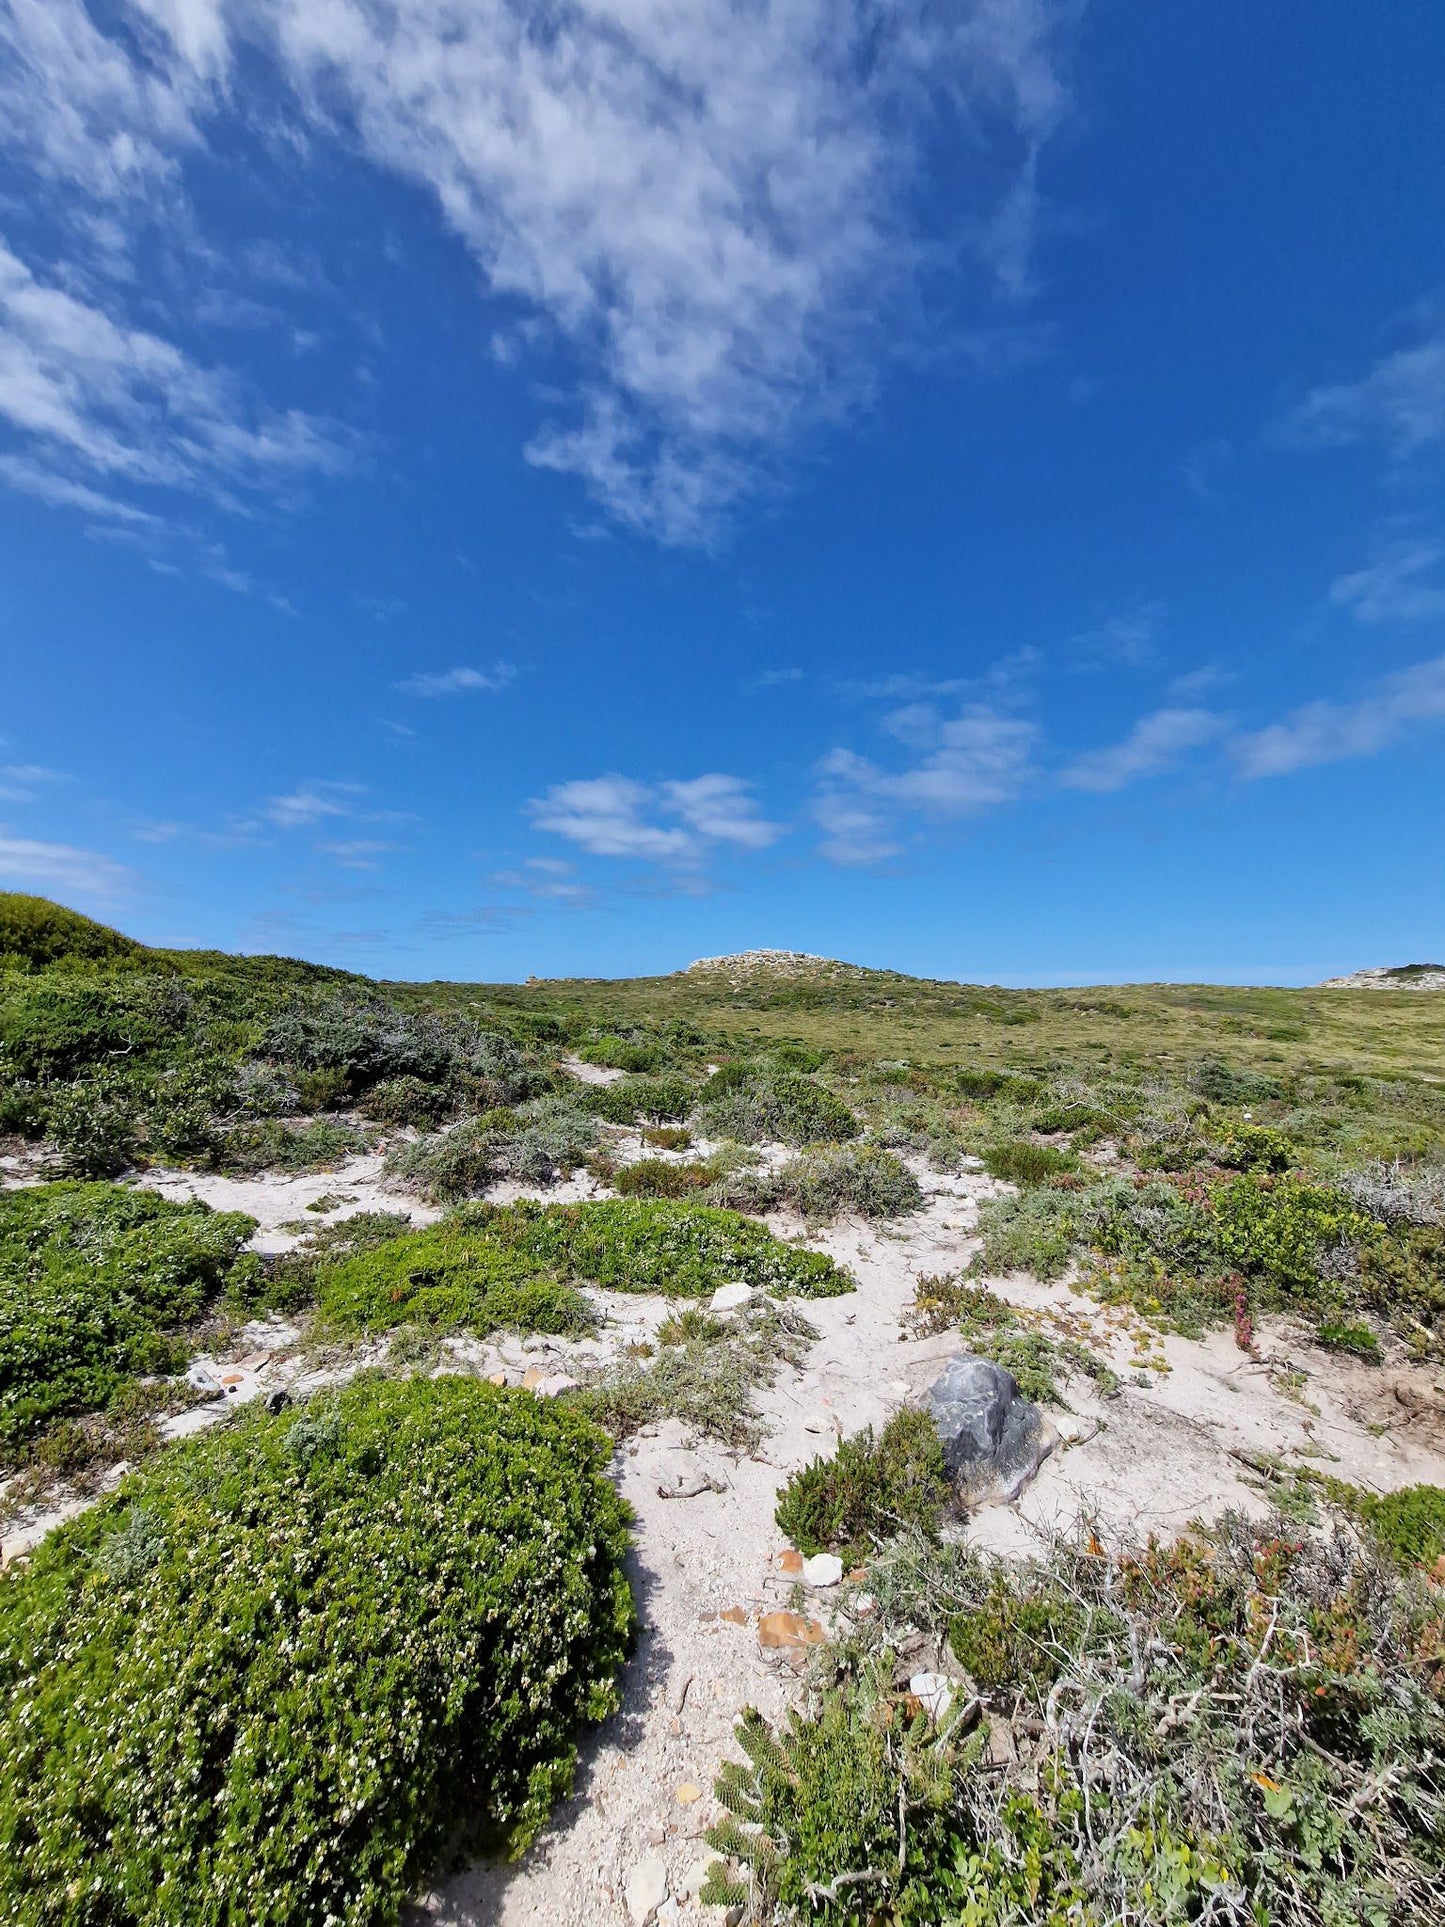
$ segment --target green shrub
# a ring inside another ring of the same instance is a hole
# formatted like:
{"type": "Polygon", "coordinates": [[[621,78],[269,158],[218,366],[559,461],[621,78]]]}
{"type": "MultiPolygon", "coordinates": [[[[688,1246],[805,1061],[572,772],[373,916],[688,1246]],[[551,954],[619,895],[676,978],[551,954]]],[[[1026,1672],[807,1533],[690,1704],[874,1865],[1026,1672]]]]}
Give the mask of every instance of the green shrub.
{"type": "Polygon", "coordinates": [[[1445,1554],[1445,1488],[1420,1483],[1381,1496],[1362,1494],[1357,1510],[1375,1541],[1392,1560],[1402,1565],[1433,1569],[1445,1554]]]}
{"type": "Polygon", "coordinates": [[[420,1127],[434,1126],[447,1118],[454,1108],[455,1098],[445,1085],[430,1083],[413,1076],[408,1075],[384,1080],[375,1085],[366,1098],[365,1111],[369,1117],[393,1126],[420,1127]]]}
{"type": "Polygon", "coordinates": [[[574,1100],[580,1107],[614,1124],[631,1125],[640,1120],[650,1124],[680,1123],[691,1111],[698,1098],[698,1086],[686,1077],[675,1076],[629,1077],[604,1086],[580,1086],[574,1100]]]}
{"type": "Polygon", "coordinates": [[[775,1295],[834,1296],[853,1290],[853,1281],[826,1256],[779,1241],[765,1227],[731,1211],[678,1201],[626,1199],[544,1206],[525,1201],[508,1207],[464,1206],[454,1221],[484,1232],[499,1245],[540,1269],[553,1269],[559,1276],[616,1290],[684,1297],[708,1296],[721,1285],[741,1282],[775,1295]]]}
{"type": "Polygon", "coordinates": [[[211,1927],[222,1920],[264,1927],[391,1927],[424,1879],[455,1853],[521,1849],[572,1785],[578,1732],[617,1707],[616,1675],[632,1634],[623,1506],[605,1475],[609,1446],[590,1425],[555,1405],[456,1379],[398,1383],[362,1378],[325,1405],[273,1416],[257,1411],[167,1452],[0,1581],[0,1910],[15,1922],[104,1921],[119,1927],[211,1927]]]}
{"type": "Polygon", "coordinates": [[[178,979],[131,972],[110,976],[58,970],[37,976],[0,979],[0,1066],[10,1075],[46,1080],[72,1078],[91,1066],[120,1057],[139,1059],[182,1034],[192,1013],[191,999],[178,979]]]}
{"type": "Polygon", "coordinates": [[[776,1524],[805,1556],[835,1551],[851,1566],[868,1557],[877,1543],[908,1527],[927,1533],[935,1531],[949,1493],[942,1447],[932,1420],[926,1412],[906,1407],[891,1418],[876,1438],[871,1428],[839,1442],[833,1458],[816,1457],[792,1476],[779,1497],[775,1513],[776,1524]]]}
{"type": "Polygon", "coordinates": [[[1118,1380],[1109,1364],[1076,1339],[1052,1336],[1028,1322],[1015,1308],[992,1292],[957,1275],[920,1277],[907,1319],[908,1326],[918,1336],[932,1336],[951,1328],[958,1331],[968,1352],[995,1362],[1012,1374],[1024,1396],[1037,1402],[1063,1405],[1062,1382],[1070,1373],[1089,1377],[1107,1397],[1118,1391],[1118,1380]]]}
{"type": "Polygon", "coordinates": [[[405,1325],[483,1336],[497,1330],[576,1334],[591,1330],[596,1321],[583,1295],[523,1254],[454,1218],[427,1229],[385,1237],[319,1270],[316,1279],[317,1306],[321,1324],[334,1332],[371,1336],[405,1325]]]}
{"type": "Polygon", "coordinates": [[[631,1039],[606,1034],[583,1045],[576,1054],[583,1062],[599,1067],[616,1069],[631,1073],[649,1073],[659,1069],[665,1059],[665,1051],[656,1043],[631,1039]]]}
{"type": "Polygon", "coordinates": [[[821,1085],[806,1076],[786,1070],[741,1071],[736,1078],[722,1072],[707,1086],[691,1120],[695,1133],[710,1138],[725,1138],[747,1143],[774,1141],[798,1146],[845,1141],[860,1135],[860,1122],[848,1106],[821,1085]]]}
{"type": "Polygon", "coordinates": [[[333,1169],[352,1157],[365,1154],[370,1148],[370,1137],[360,1128],[324,1119],[293,1125],[279,1119],[265,1119],[236,1125],[221,1134],[211,1161],[218,1170],[241,1176],[272,1172],[295,1174],[333,1169]]]}
{"type": "Polygon", "coordinates": [[[1055,1177],[1078,1170],[1078,1160],[1072,1153],[1049,1145],[1041,1145],[1025,1138],[992,1144],[984,1152],[985,1167],[993,1178],[1023,1186],[1041,1184],[1055,1177]]]}
{"type": "Polygon", "coordinates": [[[682,1150],[690,1148],[692,1141],[691,1134],[685,1127],[668,1125],[646,1126],[641,1134],[644,1143],[654,1148],[666,1150],[682,1150]]]}
{"type": "Polygon", "coordinates": [[[1322,1261],[1331,1249],[1368,1228],[1368,1221],[1336,1192],[1298,1179],[1246,1176],[1215,1188],[1210,1197],[1217,1248],[1224,1267],[1262,1279],[1288,1297],[1309,1296],[1319,1288],[1322,1261]]]}
{"type": "Polygon", "coordinates": [[[594,1118],[563,1097],[542,1097],[515,1109],[496,1109],[465,1120],[453,1129],[398,1147],[388,1155],[385,1170],[389,1182],[439,1203],[454,1203],[478,1196],[503,1177],[527,1184],[547,1185],[584,1162],[596,1146],[597,1132],[594,1118]]]}
{"type": "Polygon", "coordinates": [[[143,947],[120,933],[81,914],[41,897],[20,893],[0,892],[0,959],[36,970],[60,962],[122,963],[139,960],[146,955],[143,947]]]}
{"type": "Polygon", "coordinates": [[[683,1198],[707,1189],[715,1182],[718,1174],[715,1166],[703,1161],[682,1162],[655,1158],[644,1158],[622,1167],[613,1178],[613,1186],[623,1196],[640,1197],[683,1198]]]}
{"type": "Polygon", "coordinates": [[[892,1152],[870,1144],[849,1144],[807,1151],[789,1161],[777,1175],[780,1195],[793,1203],[809,1220],[828,1220],[846,1212],[870,1218],[895,1218],[922,1208],[923,1192],[915,1176],[892,1152]]]}
{"type": "Polygon", "coordinates": [[[999,1276],[1023,1270],[1046,1282],[1061,1277],[1068,1268],[1077,1237],[1079,1213],[1077,1194],[1044,1187],[1031,1187],[1016,1195],[1009,1194],[980,1201],[978,1222],[983,1242],[970,1267],[977,1273],[999,1276]]]}
{"type": "Polygon", "coordinates": [[[1002,1099],[1019,1104],[1029,1103],[1045,1095],[1046,1086],[1038,1080],[1007,1072],[959,1068],[953,1074],[953,1082],[961,1095],[978,1100],[1002,1099]]]}
{"type": "Polygon", "coordinates": [[[1380,1362],[1382,1354],[1379,1337],[1372,1327],[1361,1320],[1325,1319],[1318,1324],[1314,1334],[1316,1342],[1325,1349],[1344,1352],[1374,1363],[1380,1362]]]}
{"type": "Polygon", "coordinates": [[[245,1278],[259,1263],[241,1254],[255,1222],[237,1213],[217,1214],[201,1203],[175,1203],[150,1192],[101,1184],[61,1183],[0,1192],[0,1464],[24,1454],[48,1423],[65,1415],[98,1411],[137,1375],[176,1372],[187,1359],[179,1335],[238,1272],[245,1278]]]}
{"type": "Polygon", "coordinates": [[[754,1922],[815,1920],[836,1927],[1113,1927],[1120,1921],[1227,1927],[1363,1927],[1376,1922],[1423,1923],[1437,1916],[1445,1733],[1438,1594],[1382,1565],[1343,1534],[1325,1541],[1229,1514],[1203,1539],[1112,1550],[1086,1529],[1036,1561],[993,1564],[951,1544],[899,1544],[869,1568],[877,1610],[828,1661],[829,1684],[806,1716],[795,1712],[775,1730],[749,1711],[738,1734],[746,1761],[723,1768],[715,1789],[726,1814],[707,1839],[729,1861],[710,1870],[703,1899],[746,1908],[754,1922]],[[892,1682],[898,1641],[947,1632],[978,1694],[955,1685],[952,1708],[939,1723],[914,1716],[892,1682]],[[993,1712],[1010,1721],[1006,1739],[990,1726],[993,1712]]]}
{"type": "Polygon", "coordinates": [[[1221,1164],[1242,1170],[1283,1173],[1298,1161],[1293,1144],[1283,1132],[1249,1122],[1238,1122],[1230,1125],[1215,1143],[1215,1156],[1221,1164]]]}

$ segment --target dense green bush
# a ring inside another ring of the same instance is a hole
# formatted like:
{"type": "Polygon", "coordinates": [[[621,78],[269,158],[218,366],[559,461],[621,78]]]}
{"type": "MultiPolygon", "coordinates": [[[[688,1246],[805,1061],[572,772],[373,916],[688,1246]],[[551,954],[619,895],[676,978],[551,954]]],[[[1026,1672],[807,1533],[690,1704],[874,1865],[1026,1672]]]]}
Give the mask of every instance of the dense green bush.
{"type": "Polygon", "coordinates": [[[577,1053],[582,1061],[594,1066],[616,1069],[631,1073],[649,1073],[658,1070],[665,1061],[666,1052],[658,1042],[626,1038],[615,1035],[604,1035],[585,1043],[577,1053]]]}
{"type": "Polygon", "coordinates": [[[47,1080],[72,1077],[96,1063],[120,1058],[143,1057],[182,1034],[192,1013],[191,999],[179,980],[130,971],[109,975],[58,970],[31,977],[20,976],[0,982],[0,1066],[7,1076],[47,1080]]]}
{"type": "Polygon", "coordinates": [[[261,1038],[261,1054],[301,1071],[341,1072],[351,1093],[363,1093],[379,1082],[406,1076],[430,1083],[447,1083],[464,1076],[496,1086],[491,1102],[507,1102],[524,1093],[517,1084],[524,1071],[522,1052],[514,1041],[500,1033],[481,1031],[462,1018],[409,1010],[375,996],[329,991],[291,1003],[274,1017],[261,1038]]]}
{"type": "Polygon", "coordinates": [[[365,1154],[371,1147],[371,1135],[357,1126],[320,1118],[303,1124],[291,1124],[275,1118],[240,1123],[222,1132],[208,1162],[220,1171],[243,1176],[267,1172],[294,1173],[313,1172],[336,1168],[349,1158],[365,1154]]]}
{"type": "Polygon", "coordinates": [[[614,1124],[629,1125],[642,1121],[648,1124],[680,1123],[697,1102],[698,1086],[685,1076],[628,1077],[606,1085],[583,1085],[578,1088],[575,1100],[580,1107],[614,1124]]]}
{"type": "Polygon", "coordinates": [[[833,1458],[816,1457],[792,1476],[779,1497],[775,1513],[777,1525],[805,1556],[836,1551],[851,1566],[868,1557],[878,1543],[909,1527],[930,1534],[950,1498],[942,1447],[931,1417],[924,1411],[907,1407],[894,1415],[876,1437],[871,1428],[839,1442],[833,1458]]]}
{"type": "Polygon", "coordinates": [[[1063,1276],[1069,1265],[1078,1233],[1078,1198],[1075,1193],[1044,1187],[1030,1187],[1020,1192],[981,1200],[978,1221],[983,1243],[970,1268],[984,1275],[1002,1276],[1023,1270],[1046,1282],[1063,1276]]]}
{"type": "Polygon", "coordinates": [[[413,1324],[437,1330],[482,1336],[499,1329],[527,1332],[580,1333],[591,1329],[595,1321],[585,1297],[531,1258],[455,1218],[426,1229],[388,1237],[320,1269],[316,1278],[317,1304],[322,1325],[341,1334],[370,1335],[413,1324]]]}
{"type": "Polygon", "coordinates": [[[1375,1541],[1388,1556],[1402,1565],[1435,1568],[1445,1554],[1445,1489],[1431,1484],[1418,1484],[1383,1495],[1360,1493],[1356,1509],[1375,1541]]]}
{"type": "Polygon", "coordinates": [[[144,947],[112,929],[45,898],[21,893],[0,892],[0,961],[37,970],[59,962],[123,963],[145,957],[144,947]]]}
{"type": "Polygon", "coordinates": [[[711,1187],[717,1180],[717,1168],[708,1162],[644,1158],[622,1167],[612,1180],[614,1187],[621,1196],[676,1198],[692,1196],[711,1187]]]}
{"type": "Polygon", "coordinates": [[[741,1282],[776,1295],[833,1296],[853,1290],[853,1281],[826,1256],[777,1240],[765,1227],[731,1211],[678,1201],[624,1199],[546,1206],[525,1202],[506,1207],[463,1207],[454,1221],[484,1232],[510,1252],[563,1277],[616,1290],[680,1296],[706,1296],[722,1285],[741,1282]]]}
{"type": "Polygon", "coordinates": [[[632,1634],[623,1506],[604,1473],[610,1446],[590,1424],[554,1404],[456,1379],[397,1382],[361,1378],[330,1401],[271,1417],[253,1408],[231,1424],[173,1448],[0,1580],[0,1911],[19,1927],[66,1921],[122,1927],[311,1927],[391,1927],[424,1878],[453,1853],[523,1847],[571,1785],[579,1730],[617,1707],[615,1678],[632,1634]]]}
{"type": "Polygon", "coordinates": [[[0,1192],[0,1463],[12,1462],[26,1451],[49,1422],[65,1415],[97,1411],[140,1374],[177,1371],[186,1361],[178,1336],[232,1280],[258,1270],[259,1260],[241,1255],[255,1222],[239,1214],[214,1213],[202,1203],[173,1203],[150,1192],[101,1184],[62,1183],[0,1192]]]}
{"type": "Polygon", "coordinates": [[[564,1097],[541,1097],[516,1109],[500,1108],[463,1121],[453,1129],[400,1146],[388,1155],[386,1176],[396,1186],[443,1204],[476,1197],[502,1178],[544,1186],[586,1161],[597,1145],[597,1126],[592,1116],[564,1097]]]}

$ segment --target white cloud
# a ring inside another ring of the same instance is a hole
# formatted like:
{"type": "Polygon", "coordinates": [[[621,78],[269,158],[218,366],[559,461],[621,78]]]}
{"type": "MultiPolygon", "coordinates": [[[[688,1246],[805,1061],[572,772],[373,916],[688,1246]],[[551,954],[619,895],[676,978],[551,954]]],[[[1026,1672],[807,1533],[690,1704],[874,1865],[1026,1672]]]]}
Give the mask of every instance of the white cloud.
{"type": "Polygon", "coordinates": [[[497,693],[509,686],[517,677],[516,667],[499,661],[486,671],[460,665],[444,672],[417,673],[396,683],[394,687],[400,692],[433,699],[455,694],[474,693],[497,693]]]}
{"type": "Polygon", "coordinates": [[[883,723],[890,733],[918,753],[918,761],[900,770],[889,770],[847,748],[836,748],[821,760],[813,816],[825,833],[822,851],[834,861],[853,864],[871,862],[898,853],[897,820],[910,812],[938,821],[957,818],[1010,802],[1022,793],[1029,779],[1036,731],[1032,723],[982,705],[969,706],[953,717],[944,717],[927,704],[913,704],[892,713],[883,723]]]}
{"type": "Polygon", "coordinates": [[[37,765],[13,765],[0,765],[0,800],[16,803],[27,803],[35,800],[39,791],[46,785],[65,780],[60,773],[37,765]]]}
{"type": "Polygon", "coordinates": [[[1279,723],[1237,738],[1231,747],[1239,772],[1246,780],[1281,775],[1304,768],[1375,754],[1394,745],[1419,723],[1445,720],[1445,655],[1384,677],[1354,703],[1313,702],[1297,709],[1279,723]]]}
{"type": "Polygon", "coordinates": [[[1194,708],[1165,708],[1142,718],[1119,744],[1082,754],[1059,774],[1060,786],[1102,794],[1115,792],[1140,779],[1155,775],[1174,767],[1187,752],[1217,740],[1224,731],[1224,719],[1209,710],[1194,708]]]}
{"type": "Polygon", "coordinates": [[[1419,540],[1390,543],[1367,567],[1341,576],[1330,585],[1330,599],[1365,623],[1421,620],[1445,615],[1445,585],[1421,579],[1429,576],[1445,556],[1445,549],[1438,542],[1419,540]]]}
{"type": "Polygon", "coordinates": [[[1303,445],[1338,446],[1361,442],[1381,443],[1398,457],[1407,457],[1432,444],[1445,441],[1445,331],[1382,358],[1359,381],[1315,388],[1284,425],[1287,438],[1303,445]]]}
{"type": "Polygon", "coordinates": [[[280,828],[307,827],[329,818],[346,817],[356,814],[358,799],[365,794],[364,786],[348,782],[318,782],[301,786],[293,792],[269,798],[262,807],[262,813],[269,822],[280,828]]]}
{"type": "Polygon", "coordinates": [[[685,866],[698,864],[719,842],[750,849],[765,848],[783,834],[781,826],[764,821],[758,814],[749,785],[739,778],[713,772],[696,778],[649,785],[618,775],[556,784],[527,807],[537,828],[562,836],[590,854],[685,866]]]}
{"type": "Polygon", "coordinates": [[[164,518],[115,494],[122,487],[181,489],[234,507],[236,490],[270,490],[302,474],[338,472],[354,458],[345,433],[298,410],[273,411],[252,401],[228,371],[203,368],[157,334],[131,327],[56,283],[42,280],[0,239],[0,416],[22,439],[23,449],[0,460],[0,480],[52,504],[72,506],[138,533],[165,531],[164,518]]]}
{"type": "Polygon", "coordinates": [[[359,870],[372,870],[379,867],[378,857],[397,852],[402,846],[393,842],[367,839],[347,839],[319,842],[315,847],[319,853],[330,856],[342,867],[359,870]]]}
{"type": "Polygon", "coordinates": [[[73,846],[12,837],[0,830],[0,879],[9,884],[38,885],[67,897],[75,895],[107,903],[122,897],[134,880],[133,871],[101,854],[73,846]]]}
{"type": "Polygon", "coordinates": [[[1155,654],[1155,644],[1166,615],[1165,605],[1157,601],[1137,599],[1107,617],[1094,628],[1072,638],[1071,648],[1085,665],[1139,667],[1149,662],[1155,654]]]}
{"type": "Polygon", "coordinates": [[[544,351],[560,344],[573,362],[572,407],[538,431],[527,452],[533,463],[576,475],[612,516],[669,542],[699,541],[804,423],[843,411],[867,391],[871,367],[900,333],[901,308],[917,272],[971,256],[1005,297],[1024,293],[1037,218],[1037,157],[1065,108],[1054,41],[1075,10],[1063,0],[864,0],[842,7],[825,0],[599,0],[544,9],[485,0],[324,0],[118,0],[106,34],[79,0],[9,0],[7,13],[9,141],[58,193],[79,194],[97,231],[123,229],[126,204],[175,206],[182,162],[222,112],[244,113],[257,50],[272,57],[294,90],[294,116],[307,131],[358,142],[371,161],[425,188],[478,263],[490,290],[520,310],[513,325],[478,319],[500,360],[530,355],[540,319],[544,351]],[[911,205],[939,126],[964,133],[951,149],[952,244],[916,238],[911,205]]]}

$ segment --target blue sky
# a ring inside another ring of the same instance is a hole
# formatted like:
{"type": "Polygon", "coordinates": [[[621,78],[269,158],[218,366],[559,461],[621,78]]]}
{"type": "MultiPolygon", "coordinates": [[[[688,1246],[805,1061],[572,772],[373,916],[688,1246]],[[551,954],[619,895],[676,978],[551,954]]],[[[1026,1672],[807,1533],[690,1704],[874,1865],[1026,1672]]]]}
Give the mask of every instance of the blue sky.
{"type": "Polygon", "coordinates": [[[0,0],[0,886],[44,890],[153,941],[285,951],[389,976],[485,978],[671,970],[700,954],[774,944],[947,977],[1025,983],[1172,978],[1304,982],[1359,965],[1445,956],[1445,255],[1445,10],[1421,0],[1047,4],[1047,0],[599,0],[590,7],[451,0],[0,0]]]}

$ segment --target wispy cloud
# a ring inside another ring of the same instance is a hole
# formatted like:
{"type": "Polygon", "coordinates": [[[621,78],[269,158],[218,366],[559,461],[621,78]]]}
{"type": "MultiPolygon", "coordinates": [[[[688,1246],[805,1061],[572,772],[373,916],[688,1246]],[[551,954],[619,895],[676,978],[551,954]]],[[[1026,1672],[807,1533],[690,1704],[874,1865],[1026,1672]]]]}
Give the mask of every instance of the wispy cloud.
{"type": "Polygon", "coordinates": [[[1339,446],[1364,442],[1380,444],[1396,457],[1407,457],[1431,445],[1445,441],[1445,331],[1439,331],[1381,358],[1358,380],[1315,388],[1282,424],[1285,438],[1303,446],[1339,446]]]}
{"type": "Polygon", "coordinates": [[[1138,599],[1112,613],[1094,627],[1073,637],[1069,645],[1072,653],[1083,666],[1094,668],[1114,666],[1141,667],[1153,659],[1166,612],[1163,603],[1153,600],[1138,599]]]}
{"type": "Polygon", "coordinates": [[[1304,768],[1376,754],[1394,745],[1422,724],[1445,720],[1445,655],[1385,676],[1352,703],[1317,701],[1298,708],[1280,722],[1236,738],[1231,747],[1238,772],[1247,780],[1288,774],[1304,768]]]}
{"type": "Polygon", "coordinates": [[[75,896],[110,904],[125,896],[136,880],[133,872],[103,854],[70,845],[13,837],[0,830],[0,881],[29,886],[40,885],[65,897],[75,896]]]}
{"type": "Polygon", "coordinates": [[[796,667],[767,669],[751,679],[746,685],[749,690],[759,692],[797,684],[804,679],[803,669],[796,667]]]}
{"type": "Polygon", "coordinates": [[[56,783],[66,781],[61,773],[38,765],[0,765],[0,800],[15,803],[27,803],[35,800],[42,790],[56,783]]]}
{"type": "Polygon", "coordinates": [[[1416,621],[1445,615],[1445,584],[1428,579],[1445,557],[1445,547],[1432,539],[1390,542],[1367,567],[1340,576],[1330,585],[1330,599],[1366,624],[1394,621],[1416,621]]]}
{"type": "MultiPolygon", "coordinates": [[[[972,257],[1006,300],[1026,294],[1038,215],[1037,157],[1066,109],[1056,42],[1075,9],[1057,0],[868,0],[846,8],[815,0],[759,8],[743,0],[697,0],[689,7],[638,7],[616,0],[560,9],[413,0],[403,7],[316,6],[309,0],[118,0],[101,25],[80,0],[9,0],[0,105],[11,143],[54,195],[76,201],[74,229],[104,230],[123,253],[127,206],[182,208],[183,163],[223,116],[243,112],[256,48],[275,58],[308,132],[359,142],[370,159],[428,190],[497,293],[523,310],[514,329],[485,324],[501,361],[528,359],[537,335],[571,360],[570,406],[537,433],[526,452],[534,464],[576,476],[612,517],[670,543],[702,541],[809,421],[839,416],[868,392],[873,367],[908,330],[904,307],[918,273],[972,257]],[[949,180],[956,222],[949,249],[914,233],[913,198],[935,134],[960,130],[949,180]]],[[[988,298],[979,302],[979,332],[999,333],[988,298]]]]}
{"type": "Polygon", "coordinates": [[[518,673],[513,665],[498,661],[488,671],[462,665],[442,672],[417,673],[397,682],[393,686],[400,692],[428,699],[438,699],[453,695],[475,693],[498,693],[515,681],[518,673]]]}
{"type": "Polygon", "coordinates": [[[354,815],[365,792],[365,786],[352,782],[325,781],[306,784],[289,793],[268,798],[262,807],[262,814],[269,823],[284,829],[309,827],[327,819],[354,815]]]}
{"type": "Polygon", "coordinates": [[[720,844],[755,850],[765,848],[783,834],[782,826],[765,821],[758,812],[751,785],[731,775],[712,773],[695,778],[647,785],[618,774],[557,784],[527,807],[537,828],[563,837],[591,855],[683,866],[695,865],[720,844]]]}
{"type": "Polygon", "coordinates": [[[424,913],[415,924],[417,933],[426,937],[444,940],[499,934],[515,927],[520,921],[534,913],[526,906],[518,905],[495,904],[478,906],[458,911],[435,909],[424,913]]]}
{"type": "Polygon", "coordinates": [[[1203,708],[1164,708],[1140,719],[1120,743],[1081,755],[1058,774],[1060,786],[1101,794],[1117,792],[1135,781],[1173,769],[1188,752],[1219,740],[1226,728],[1225,718],[1203,708]]]}
{"type": "Polygon", "coordinates": [[[837,686],[842,694],[865,700],[907,703],[968,696],[1002,704],[1017,700],[1033,682],[1044,660],[1041,651],[1031,645],[1004,654],[979,672],[949,677],[927,672],[895,672],[882,677],[845,680],[837,686]]]}
{"type": "Polygon", "coordinates": [[[298,410],[273,410],[255,400],[228,371],[200,366],[169,341],[125,322],[53,281],[42,280],[0,238],[0,416],[21,439],[22,447],[0,461],[0,482],[55,506],[73,507],[112,527],[111,534],[150,546],[172,528],[151,497],[134,500],[134,490],[180,490],[232,509],[241,493],[274,490],[303,476],[338,472],[352,465],[356,445],[341,428],[298,410]]]}
{"type": "Polygon", "coordinates": [[[320,854],[331,856],[341,867],[357,870],[373,870],[380,867],[379,858],[397,852],[403,847],[393,842],[371,839],[342,839],[316,843],[315,848],[320,854]]]}
{"type": "Polygon", "coordinates": [[[821,852],[833,861],[853,865],[873,863],[900,853],[899,821],[910,814],[937,821],[959,818],[1010,802],[1022,793],[1029,779],[1036,731],[1033,723],[978,704],[947,718],[928,705],[914,704],[894,712],[883,721],[890,733],[917,753],[917,760],[902,769],[889,769],[847,748],[836,748],[820,761],[812,814],[824,833],[821,852]]]}

